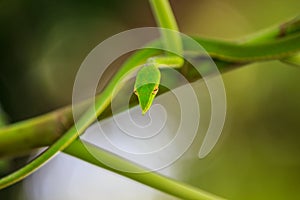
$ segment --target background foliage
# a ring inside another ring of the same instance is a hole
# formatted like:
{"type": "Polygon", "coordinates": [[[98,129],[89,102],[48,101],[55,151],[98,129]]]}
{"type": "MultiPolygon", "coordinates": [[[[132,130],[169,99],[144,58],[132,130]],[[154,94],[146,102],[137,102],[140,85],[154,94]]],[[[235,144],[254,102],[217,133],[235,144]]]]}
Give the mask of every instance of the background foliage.
{"type": "MultiPolygon", "coordinates": [[[[202,161],[195,156],[199,144],[195,144],[178,164],[177,175],[180,179],[206,190],[231,199],[295,199],[300,198],[297,190],[300,186],[299,130],[300,96],[300,73],[299,69],[277,62],[265,62],[229,72],[223,76],[228,99],[228,114],[222,138],[211,155],[202,161]]],[[[32,0],[28,1],[1,1],[0,6],[0,25],[2,29],[0,33],[1,52],[0,57],[0,101],[11,122],[13,122],[32,117],[70,103],[74,77],[83,59],[92,48],[107,37],[127,29],[144,26],[156,26],[147,1],[134,0],[128,1],[41,1],[32,0]]],[[[235,0],[215,1],[199,1],[193,0],[185,1],[173,0],[172,3],[181,31],[188,34],[229,39],[234,39],[279,22],[298,14],[300,5],[299,1],[294,0],[282,1],[239,1],[235,0]]],[[[15,191],[19,187],[15,186],[0,192],[0,197],[15,199],[15,191]]],[[[0,168],[12,170],[24,162],[21,158],[10,162],[9,166],[2,164],[0,168]]]]}

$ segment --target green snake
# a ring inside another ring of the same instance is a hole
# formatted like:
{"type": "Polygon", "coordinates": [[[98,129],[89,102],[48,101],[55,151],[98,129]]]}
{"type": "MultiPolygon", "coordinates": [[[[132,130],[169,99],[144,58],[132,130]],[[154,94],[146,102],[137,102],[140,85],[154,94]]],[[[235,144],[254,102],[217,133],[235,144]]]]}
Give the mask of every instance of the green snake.
{"type": "MultiPolygon", "coordinates": [[[[128,72],[133,69],[135,69],[142,64],[144,66],[137,75],[136,88],[136,92],[142,105],[141,105],[143,112],[146,112],[150,107],[156,93],[156,90],[159,84],[159,71],[157,71],[164,63],[162,62],[152,63],[160,59],[148,59],[157,56],[157,58],[168,58],[168,54],[162,55],[160,50],[148,49],[142,49],[125,62],[106,87],[96,99],[95,105],[84,113],[77,124],[77,128],[74,126],[67,131],[63,136],[54,143],[44,152],[24,167],[9,175],[0,179],[0,189],[8,186],[18,181],[23,179],[35,171],[60,151],[62,151],[70,145],[88,126],[96,120],[94,109],[98,117],[110,103],[112,98],[114,88],[118,86],[119,80],[128,72]],[[145,71],[142,70],[149,70],[157,74],[150,80],[145,80],[145,71]],[[156,83],[145,89],[138,90],[141,84],[150,82],[156,83]],[[154,96],[149,96],[150,92],[154,96]],[[142,93],[146,91],[146,95],[142,93]]],[[[213,58],[228,62],[241,63],[245,63],[254,61],[275,60],[280,60],[300,52],[300,33],[294,33],[278,39],[267,41],[267,37],[264,42],[252,44],[242,44],[227,42],[223,42],[212,39],[204,39],[197,37],[193,38],[202,45],[213,58]]],[[[152,5],[159,2],[167,3],[167,0],[151,0],[152,5]]],[[[169,28],[171,27],[161,25],[165,23],[160,22],[161,27],[169,28]]],[[[172,42],[174,41],[174,37],[167,37],[172,42]]],[[[162,13],[161,8],[156,8],[162,13]]],[[[184,41],[182,41],[183,46],[184,48],[184,41]]],[[[167,63],[168,66],[172,66],[167,63]]]]}
{"type": "MultiPolygon", "coordinates": [[[[256,61],[262,61],[278,59],[282,59],[299,51],[300,35],[295,35],[290,37],[268,43],[248,45],[244,45],[227,42],[222,42],[210,39],[194,38],[199,44],[201,44],[211,57],[219,60],[235,63],[244,63],[256,61]],[[281,47],[284,47],[284,51],[281,47]]],[[[154,57],[148,60],[145,65],[141,68],[137,75],[134,89],[134,93],[137,95],[141,109],[143,114],[148,111],[158,91],[160,80],[160,73],[159,68],[164,67],[169,67],[180,68],[183,64],[183,60],[176,56],[160,56],[158,57],[154,57]]]]}

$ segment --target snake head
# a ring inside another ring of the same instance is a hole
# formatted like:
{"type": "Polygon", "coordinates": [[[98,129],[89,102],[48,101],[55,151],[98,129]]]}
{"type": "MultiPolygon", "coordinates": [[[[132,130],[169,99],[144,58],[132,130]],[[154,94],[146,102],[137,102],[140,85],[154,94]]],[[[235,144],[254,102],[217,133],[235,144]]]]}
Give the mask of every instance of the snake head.
{"type": "Polygon", "coordinates": [[[150,108],[156,95],[158,91],[158,85],[151,83],[142,86],[136,89],[135,89],[134,93],[137,95],[141,109],[142,109],[142,114],[145,114],[150,108]]]}
{"type": "Polygon", "coordinates": [[[159,69],[154,65],[150,64],[151,65],[147,65],[143,66],[137,74],[134,88],[134,92],[137,96],[138,98],[139,104],[142,110],[142,114],[144,114],[149,110],[158,91],[158,87],[160,82],[160,77],[161,77],[159,69]]]}

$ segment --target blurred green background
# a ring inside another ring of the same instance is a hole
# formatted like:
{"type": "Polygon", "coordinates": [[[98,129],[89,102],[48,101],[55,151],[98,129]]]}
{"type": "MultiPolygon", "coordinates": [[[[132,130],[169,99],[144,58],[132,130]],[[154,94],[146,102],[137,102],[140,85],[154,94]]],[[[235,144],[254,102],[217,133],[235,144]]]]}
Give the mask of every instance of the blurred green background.
{"type": "MultiPolygon", "coordinates": [[[[195,144],[179,162],[176,177],[181,180],[229,199],[300,199],[300,122],[300,69],[273,61],[254,64],[229,72],[223,75],[228,101],[227,119],[221,139],[214,150],[207,158],[200,160],[195,156],[199,146],[195,144]]],[[[0,99],[2,107],[11,123],[38,115],[70,103],[74,78],[77,70],[85,57],[98,43],[115,34],[128,29],[146,26],[156,26],[147,1],[134,0],[122,1],[113,0],[95,1],[41,1],[35,0],[21,1],[0,1],[0,41],[1,45],[0,64],[0,99]]],[[[171,2],[182,33],[225,39],[235,39],[280,22],[299,14],[300,0],[259,0],[249,1],[227,0],[220,1],[214,0],[172,0],[171,2]]],[[[0,199],[15,199],[19,184],[0,191],[0,199]]],[[[14,169],[23,160],[16,159],[11,164],[14,169]]],[[[0,167],[4,168],[9,166],[0,163],[0,167]]]]}

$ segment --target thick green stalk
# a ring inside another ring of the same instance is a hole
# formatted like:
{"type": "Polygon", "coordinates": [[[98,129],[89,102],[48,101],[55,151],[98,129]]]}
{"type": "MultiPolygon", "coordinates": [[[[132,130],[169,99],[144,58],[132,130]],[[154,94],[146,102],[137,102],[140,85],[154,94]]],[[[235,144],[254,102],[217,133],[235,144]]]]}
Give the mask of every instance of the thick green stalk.
{"type": "Polygon", "coordinates": [[[299,67],[300,65],[300,53],[299,53],[295,55],[284,59],[282,60],[281,61],[285,63],[299,67]]]}
{"type": "MultiPolygon", "coordinates": [[[[10,185],[22,179],[30,174],[36,170],[49,159],[55,155],[59,151],[61,151],[69,145],[72,145],[72,141],[73,141],[77,138],[78,134],[81,134],[89,125],[91,123],[95,120],[97,116],[96,117],[90,109],[83,117],[78,124],[79,129],[77,130],[73,127],[66,133],[57,141],[44,153],[39,157],[33,161],[29,164],[14,173],[9,175],[10,176],[5,177],[0,180],[0,188],[10,185]]],[[[143,50],[128,60],[124,66],[118,72],[115,77],[109,84],[101,95],[97,99],[95,107],[99,115],[110,102],[112,88],[115,87],[119,77],[125,73],[129,70],[134,68],[134,66],[138,66],[141,62],[143,62],[148,58],[157,54],[157,51],[151,50],[143,50]]],[[[44,130],[40,128],[38,131],[41,132],[44,130]]],[[[43,138],[35,138],[35,140],[39,140],[43,138]]],[[[52,134],[50,131],[48,134],[52,134]]],[[[69,146],[70,148],[73,146],[69,146]]]]}
{"type": "Polygon", "coordinates": [[[64,152],[75,157],[100,167],[119,174],[164,192],[177,197],[181,199],[200,200],[217,200],[222,198],[214,195],[207,192],[175,180],[164,176],[157,173],[150,172],[140,173],[131,173],[117,170],[104,164],[95,158],[94,156],[99,157],[103,160],[109,162],[111,166],[121,166],[129,171],[139,172],[147,170],[141,167],[110,152],[101,149],[87,142],[75,140],[72,144],[64,150],[64,152]]]}
{"type": "Polygon", "coordinates": [[[0,189],[4,188],[13,184],[23,179],[31,174],[38,169],[50,159],[56,155],[60,151],[62,151],[68,146],[91,124],[96,120],[98,115],[105,109],[110,102],[113,91],[113,88],[115,88],[119,82],[119,79],[129,71],[137,66],[138,66],[148,58],[154,55],[157,51],[150,49],[146,49],[139,52],[133,57],[131,59],[124,63],[123,67],[117,73],[104,90],[95,100],[95,108],[93,107],[87,110],[79,120],[75,126],[73,126],[64,134],[56,141],[44,152],[36,158],[26,165],[20,169],[12,173],[7,176],[0,179],[0,189]],[[96,110],[96,116],[94,110],[96,110]]]}
{"type": "MultiPolygon", "coordinates": [[[[62,135],[69,126],[73,124],[73,120],[71,111],[71,107],[66,107],[41,116],[6,126],[7,127],[0,128],[0,157],[9,155],[20,152],[23,153],[27,152],[37,147],[46,146],[50,145],[62,135]]],[[[274,41],[278,48],[272,48],[265,53],[264,52],[264,48],[271,44],[267,44],[261,43],[254,45],[247,44],[248,48],[245,48],[241,45],[220,41],[209,40],[200,38],[195,38],[203,47],[207,49],[212,57],[215,58],[218,66],[221,70],[233,68],[229,67],[233,65],[237,62],[242,62],[245,64],[257,61],[262,61],[276,59],[281,59],[293,54],[300,46],[300,38],[295,34],[281,38],[280,40],[284,40],[284,38],[288,38],[291,40],[287,43],[293,51],[285,51],[279,40],[274,41]],[[233,57],[233,55],[239,54],[243,52],[243,55],[239,57],[233,57]],[[258,52],[261,56],[257,57],[253,55],[258,55],[258,52]],[[231,49],[231,51],[227,51],[227,47],[231,49]],[[271,53],[276,53],[276,58],[275,56],[271,53]]],[[[143,57],[145,55],[149,55],[153,56],[157,54],[158,51],[148,49],[147,51],[143,50],[144,53],[139,53],[130,58],[134,60],[138,59],[140,64],[147,59],[147,56],[143,57]]],[[[287,58],[286,62],[294,63],[299,61],[299,57],[296,56],[287,58]]],[[[190,80],[196,80],[191,77],[195,74],[187,73],[184,75],[190,80]]],[[[123,73],[129,68],[124,70],[122,66],[123,73]]],[[[197,76],[195,77],[199,79],[201,77],[197,76]]]]}
{"type": "MultiPolygon", "coordinates": [[[[52,144],[61,137],[62,133],[66,132],[73,124],[72,105],[67,106],[40,116],[29,119],[5,126],[0,129],[0,157],[11,156],[18,154],[28,154],[32,150],[39,147],[48,146],[52,144]]],[[[78,111],[82,112],[87,109],[88,101],[86,101],[76,105],[78,111]]]]}
{"type": "MultiPolygon", "coordinates": [[[[12,124],[0,129],[0,157],[10,155],[14,153],[27,152],[36,147],[48,146],[54,143],[65,131],[64,127],[73,124],[73,120],[71,116],[71,107],[67,105],[67,107],[56,110],[34,118],[12,124]]],[[[299,18],[295,18],[290,21],[284,23],[264,30],[238,41],[239,44],[253,44],[276,40],[300,33],[300,27],[299,18]],[[287,26],[283,24],[289,24],[290,28],[285,30],[294,30],[285,32],[284,36],[280,36],[280,32],[282,26],[287,26]]],[[[218,58],[217,62],[219,69],[233,69],[230,67],[233,63],[223,62],[218,58]]],[[[296,54],[295,58],[291,57],[286,59],[291,63],[299,62],[299,58],[296,54]]],[[[140,56],[135,56],[130,59],[136,59],[140,56]]],[[[222,43],[222,41],[216,41],[215,44],[222,43]]],[[[145,56],[141,61],[148,59],[145,56]]],[[[189,74],[187,74],[187,78],[190,79],[189,74]]],[[[156,55],[153,51],[151,55],[156,55]]],[[[202,47],[206,48],[205,43],[202,47]]],[[[102,118],[106,118],[103,115],[102,118]]]]}
{"type": "MultiPolygon", "coordinates": [[[[99,96],[96,101],[95,109],[97,112],[97,116],[94,115],[93,109],[88,110],[85,114],[77,124],[77,131],[74,126],[68,131],[45,152],[41,156],[34,160],[29,164],[17,171],[6,177],[0,179],[0,188],[10,185],[22,179],[30,174],[34,171],[38,169],[42,164],[50,158],[54,156],[57,152],[62,150],[72,143],[72,141],[76,139],[78,135],[82,133],[97,117],[107,106],[110,102],[113,89],[116,87],[119,80],[126,72],[133,69],[137,66],[144,62],[148,58],[157,54],[158,51],[151,49],[146,49],[141,51],[134,56],[123,65],[123,66],[117,73],[106,88],[99,96]]],[[[300,44],[300,43],[291,43],[291,47],[294,49],[296,45],[300,44]]],[[[25,141],[16,139],[15,140],[21,143],[25,141]]],[[[295,40],[295,36],[291,36],[290,39],[295,40]]],[[[284,52],[289,50],[285,50],[282,46],[283,49],[279,48],[284,52]]],[[[280,53],[278,58],[282,58],[280,53]]],[[[10,134],[14,134],[16,132],[10,132],[10,134]]],[[[272,59],[277,59],[276,57],[272,57],[272,59]]],[[[8,137],[9,139],[14,138],[12,137],[8,137]]],[[[41,138],[36,138],[37,141],[41,138]]],[[[53,134],[51,131],[49,134],[53,134]]],[[[269,60],[268,56],[266,59],[269,60]]],[[[2,134],[3,138],[5,136],[2,134]]],[[[257,60],[257,58],[254,59],[257,60]]]]}
{"type": "Polygon", "coordinates": [[[6,126],[0,130],[0,157],[7,156],[19,153],[30,153],[27,151],[43,146],[47,146],[51,144],[60,137],[62,133],[66,131],[72,124],[73,119],[72,114],[72,106],[67,106],[67,107],[54,111],[38,117],[33,118],[13,124],[6,126]]]}

